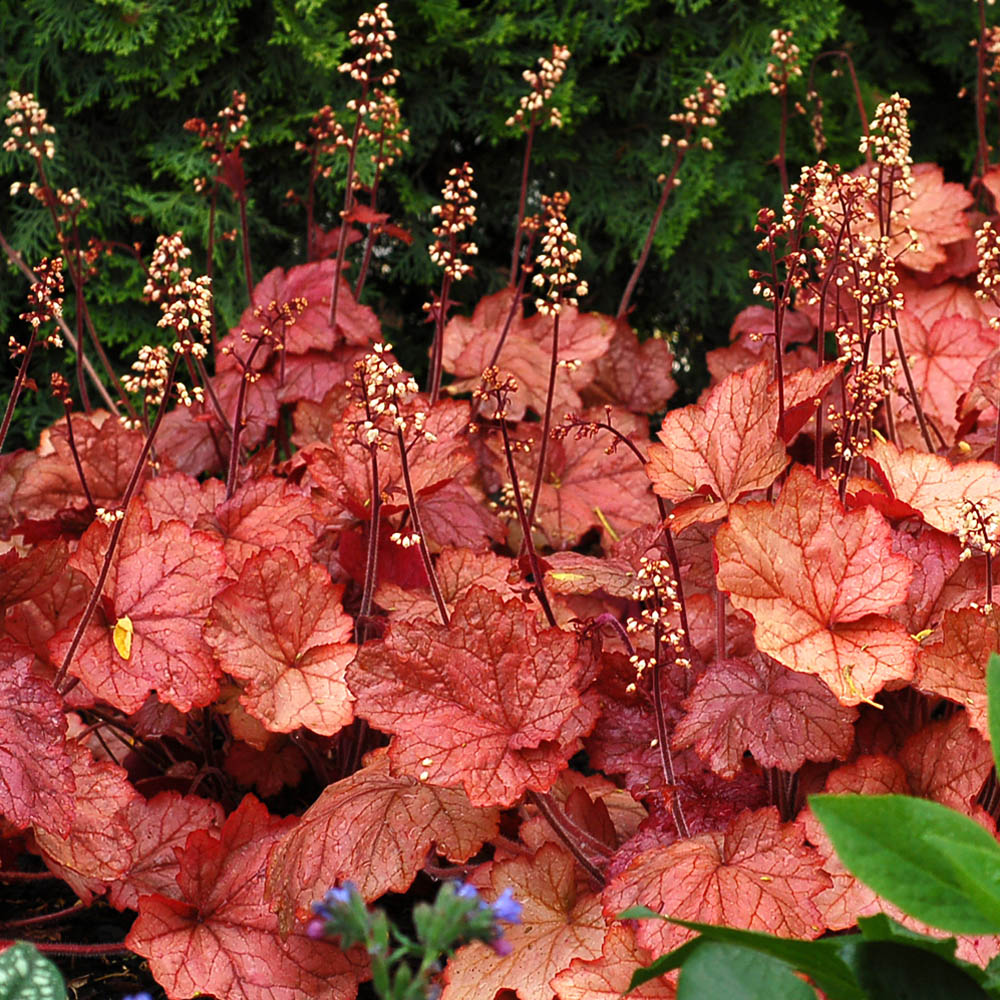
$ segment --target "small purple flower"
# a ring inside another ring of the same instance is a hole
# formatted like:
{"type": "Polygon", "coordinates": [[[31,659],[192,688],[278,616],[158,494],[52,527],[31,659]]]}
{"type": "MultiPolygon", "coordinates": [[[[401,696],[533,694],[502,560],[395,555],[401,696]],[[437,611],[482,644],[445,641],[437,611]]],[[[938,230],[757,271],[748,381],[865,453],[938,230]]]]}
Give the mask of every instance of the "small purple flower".
{"type": "Polygon", "coordinates": [[[471,901],[479,900],[479,893],[475,886],[466,882],[457,882],[455,890],[455,896],[460,899],[471,901]]]}
{"type": "Polygon", "coordinates": [[[325,895],[323,901],[327,906],[340,905],[348,905],[351,903],[353,896],[357,895],[357,889],[353,882],[347,881],[340,886],[329,889],[325,895]]]}
{"type": "Polygon", "coordinates": [[[153,1000],[152,996],[148,991],[143,991],[136,994],[131,994],[121,999],[123,1000],[153,1000]]]}
{"type": "Polygon", "coordinates": [[[514,899],[512,889],[508,887],[501,894],[490,906],[496,919],[508,923],[520,924],[523,905],[514,899]]]}
{"type": "Polygon", "coordinates": [[[322,939],[325,935],[326,920],[317,917],[309,921],[306,929],[306,933],[308,937],[315,940],[322,939]]]}
{"type": "Polygon", "coordinates": [[[510,941],[506,940],[501,934],[488,943],[493,951],[499,956],[504,957],[509,955],[513,952],[514,948],[510,941]]]}

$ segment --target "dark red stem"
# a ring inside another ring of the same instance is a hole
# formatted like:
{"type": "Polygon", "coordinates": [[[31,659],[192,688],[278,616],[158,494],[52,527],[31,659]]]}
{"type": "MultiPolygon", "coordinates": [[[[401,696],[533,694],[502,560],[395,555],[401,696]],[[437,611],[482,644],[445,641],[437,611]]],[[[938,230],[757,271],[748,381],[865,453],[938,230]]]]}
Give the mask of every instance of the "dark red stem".
{"type": "MultiPolygon", "coordinates": [[[[125,522],[125,517],[120,517],[114,524],[101,570],[63,661],[53,680],[53,686],[59,691],[99,600],[109,573],[115,550],[125,522]]],[[[134,468],[119,508],[127,514],[128,508],[140,480],[155,437],[167,408],[167,403],[174,379],[179,358],[176,354],[172,360],[165,382],[163,401],[134,468]]]]}
{"type": "MultiPolygon", "coordinates": [[[[654,237],[667,202],[674,187],[674,182],[685,156],[686,150],[678,145],[675,154],[675,159],[670,174],[664,183],[662,193],[649,228],[645,242],[638,261],[627,284],[618,308],[617,317],[622,318],[626,316],[632,296],[649,257],[654,237]]],[[[689,129],[685,134],[686,139],[688,135],[689,129]]]]}
{"type": "Polygon", "coordinates": [[[396,435],[409,511],[414,531],[418,536],[418,544],[426,574],[443,624],[449,626],[449,616],[427,545],[420,521],[418,508],[411,480],[405,442],[401,428],[396,428],[396,435]]]}
{"type": "Polygon", "coordinates": [[[517,281],[522,232],[521,228],[524,218],[529,170],[535,131],[537,126],[535,111],[532,115],[527,132],[522,168],[521,182],[518,207],[518,212],[509,279],[509,286],[513,287],[517,281]]]}

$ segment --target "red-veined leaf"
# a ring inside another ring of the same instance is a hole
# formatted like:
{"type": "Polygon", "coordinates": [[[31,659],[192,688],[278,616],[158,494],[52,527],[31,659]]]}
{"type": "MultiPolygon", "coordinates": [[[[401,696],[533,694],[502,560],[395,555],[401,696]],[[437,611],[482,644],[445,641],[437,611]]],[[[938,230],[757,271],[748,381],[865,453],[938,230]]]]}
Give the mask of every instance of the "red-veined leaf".
{"type": "Polygon", "coordinates": [[[344,679],[345,667],[354,657],[356,648],[350,640],[354,622],[344,613],[341,602],[343,587],[333,585],[326,570],[314,564],[302,565],[291,552],[278,548],[248,558],[237,581],[216,596],[212,608],[212,621],[204,633],[223,670],[246,686],[240,703],[272,732],[292,732],[302,726],[327,737],[336,733],[353,719],[352,700],[344,679]]]}
{"type": "Polygon", "coordinates": [[[148,959],[153,974],[171,1000],[183,1000],[207,993],[231,1000],[349,1000],[355,996],[361,963],[356,953],[345,954],[332,942],[311,940],[301,928],[283,941],[279,935],[277,918],[263,899],[267,860],[274,846],[295,820],[270,817],[265,807],[248,795],[218,833],[199,831],[191,833],[179,858],[176,899],[157,894],[140,897],[139,916],[126,938],[127,947],[148,959]]]}
{"type": "MultiPolygon", "coordinates": [[[[128,713],[137,711],[154,689],[167,702],[184,711],[209,704],[218,695],[217,670],[209,648],[202,638],[202,626],[222,577],[224,562],[221,541],[207,532],[193,531],[180,521],[165,522],[155,529],[141,500],[133,501],[103,589],[103,598],[86,629],[70,673],[81,678],[95,694],[128,713]],[[114,626],[125,615],[131,620],[133,632],[130,656],[125,660],[113,644],[114,626]]],[[[87,531],[69,565],[97,582],[111,530],[101,522],[95,522],[87,531]]],[[[54,637],[50,644],[53,655],[60,658],[68,648],[75,629],[72,625],[54,637]]]]}
{"type": "Polygon", "coordinates": [[[776,502],[731,507],[729,523],[720,528],[716,539],[718,587],[728,592],[733,604],[754,616],[756,647],[791,669],[820,676],[845,706],[871,698],[890,680],[909,680],[914,670],[915,643],[901,625],[883,614],[906,599],[912,572],[908,559],[892,551],[890,528],[871,507],[846,513],[832,487],[801,466],[794,467],[776,502]]]}
{"type": "MultiPolygon", "coordinates": [[[[816,850],[805,843],[801,825],[781,823],[775,807],[740,814],[725,831],[702,834],[641,854],[604,890],[604,913],[611,917],[631,905],[642,905],[677,918],[768,932],[782,936],[813,939],[824,931],[819,912],[812,898],[830,885],[816,850]]],[[[639,944],[660,955],[693,936],[691,930],[651,919],[640,922],[637,937],[639,944]]]]}
{"type": "Polygon", "coordinates": [[[581,701],[579,687],[585,667],[576,636],[556,629],[540,629],[534,614],[518,601],[504,602],[499,595],[480,587],[472,587],[455,607],[448,627],[424,620],[393,623],[383,641],[364,645],[348,671],[348,685],[357,698],[356,713],[381,730],[395,735],[389,757],[401,773],[447,787],[462,784],[474,805],[511,805],[528,789],[548,790],[598,715],[593,701],[581,701]]]}
{"type": "Polygon", "coordinates": [[[464,862],[498,831],[499,809],[473,807],[461,790],[441,788],[390,773],[386,751],[380,748],[371,755],[363,769],[326,787],[294,828],[282,837],[269,866],[267,893],[276,902],[282,927],[286,931],[297,919],[308,915],[308,905],[337,880],[351,879],[366,899],[373,900],[388,892],[404,892],[412,883],[432,847],[453,862],[464,862]]]}
{"type": "Polygon", "coordinates": [[[756,654],[747,659],[732,659],[711,663],[685,703],[686,713],[674,731],[673,743],[678,750],[693,745],[698,754],[722,777],[733,777],[742,769],[744,752],[748,750],[760,765],[795,772],[808,760],[821,761],[847,757],[853,745],[856,710],[842,706],[819,677],[794,672],[764,656],[756,654]]]}

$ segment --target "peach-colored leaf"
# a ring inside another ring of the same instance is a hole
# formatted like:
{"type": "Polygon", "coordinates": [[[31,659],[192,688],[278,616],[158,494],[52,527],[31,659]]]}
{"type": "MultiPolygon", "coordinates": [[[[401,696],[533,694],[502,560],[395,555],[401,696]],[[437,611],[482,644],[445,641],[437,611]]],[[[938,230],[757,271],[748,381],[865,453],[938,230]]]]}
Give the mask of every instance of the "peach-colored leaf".
{"type": "Polygon", "coordinates": [[[202,829],[216,830],[222,825],[224,814],[221,804],[194,796],[181,796],[178,792],[166,791],[147,801],[139,795],[130,801],[125,810],[124,817],[135,838],[127,871],[109,887],[108,902],[118,909],[137,909],[139,896],[156,892],[175,897],[177,891],[178,858],[175,849],[182,848],[190,832],[202,829]]]}
{"type": "Polygon", "coordinates": [[[129,809],[140,796],[133,788],[123,769],[108,761],[95,761],[90,752],[73,740],[66,744],[71,758],[75,785],[75,811],[67,836],[60,836],[37,824],[34,829],[35,843],[48,867],[71,886],[84,901],[89,903],[94,895],[102,893],[108,884],[124,876],[129,868],[136,842],[128,817],[129,809]]]}
{"type": "Polygon", "coordinates": [[[899,754],[899,761],[905,769],[910,787],[915,795],[931,799],[956,810],[969,813],[993,766],[993,756],[988,742],[977,732],[969,727],[968,720],[963,713],[956,713],[948,719],[932,722],[909,738],[899,754]]]}
{"type": "Polygon", "coordinates": [[[987,611],[970,606],[945,613],[937,641],[926,640],[918,651],[914,686],[926,692],[941,695],[965,707],[970,724],[988,739],[987,706],[985,675],[990,654],[1000,649],[1000,609],[994,608],[987,611]]]}
{"type": "Polygon", "coordinates": [[[316,564],[303,564],[288,550],[278,548],[250,557],[243,566],[238,581],[217,595],[213,603],[211,623],[205,633],[222,669],[246,686],[240,703],[272,732],[291,732],[302,726],[327,737],[336,733],[353,719],[352,698],[345,684],[345,667],[354,658],[356,647],[350,640],[354,624],[341,605],[343,586],[334,586],[326,570],[316,564]]]}
{"type": "Polygon", "coordinates": [[[581,701],[578,688],[585,668],[576,636],[559,630],[538,628],[535,615],[516,599],[505,603],[496,593],[474,585],[456,605],[448,627],[425,620],[392,623],[383,641],[364,645],[348,671],[348,685],[357,698],[356,713],[381,730],[395,735],[389,751],[393,766],[406,775],[447,787],[462,784],[474,805],[511,805],[529,788],[543,792],[551,787],[575,749],[577,740],[591,728],[598,712],[592,701],[581,701]]]}
{"type": "MultiPolygon", "coordinates": [[[[642,853],[604,890],[604,914],[613,916],[630,905],[643,905],[673,917],[766,932],[783,936],[812,939],[824,931],[813,897],[831,884],[815,849],[805,843],[801,825],[782,824],[776,807],[739,814],[725,831],[702,834],[642,853]]],[[[638,923],[637,942],[659,956],[691,937],[693,932],[665,922],[650,920],[638,923]]]]}
{"type": "Polygon", "coordinates": [[[876,465],[883,479],[895,498],[922,516],[928,524],[948,534],[957,534],[962,525],[962,500],[982,505],[986,513],[995,509],[996,498],[1000,496],[1000,467],[991,462],[975,461],[954,465],[942,456],[917,451],[909,448],[901,452],[892,443],[875,440],[865,448],[864,456],[876,465]]]}
{"type": "Polygon", "coordinates": [[[562,847],[551,843],[543,845],[533,857],[520,857],[484,866],[473,879],[485,899],[492,900],[508,887],[523,907],[520,924],[504,928],[504,937],[513,949],[512,957],[499,956],[479,941],[459,949],[447,965],[444,978],[446,985],[440,1000],[467,1000],[474,997],[493,997],[503,988],[516,991],[519,1000],[552,1000],[551,980],[577,959],[596,960],[600,955],[608,926],[601,912],[600,897],[589,890],[572,856],[562,847]]]}
{"type": "Polygon", "coordinates": [[[294,829],[282,836],[269,866],[267,894],[276,903],[282,927],[286,931],[297,918],[307,916],[310,901],[319,897],[337,880],[351,879],[366,899],[373,900],[388,892],[406,892],[432,848],[454,862],[464,862],[498,831],[499,808],[474,808],[461,790],[441,788],[390,773],[386,750],[376,750],[361,770],[326,787],[294,829]]]}
{"type": "MultiPolygon", "coordinates": [[[[612,925],[609,929],[603,945],[601,957],[597,960],[573,959],[568,968],[554,977],[551,984],[556,993],[557,1000],[619,1000],[628,988],[632,976],[638,967],[650,964],[654,956],[636,944],[634,933],[626,923],[612,925]]],[[[627,995],[634,1000],[675,1000],[676,986],[662,976],[643,985],[627,995]]]]}
{"type": "Polygon", "coordinates": [[[617,318],[614,325],[614,333],[607,350],[594,364],[595,373],[593,383],[582,393],[585,405],[590,406],[609,404],[643,415],[662,411],[677,387],[672,377],[673,355],[666,341],[655,336],[641,342],[626,320],[617,318]]]}
{"type": "Polygon", "coordinates": [[[716,540],[719,588],[728,592],[733,605],[754,616],[756,647],[793,670],[819,675],[846,706],[871,698],[890,680],[909,680],[914,670],[915,643],[901,625],[883,614],[906,599],[912,572],[910,561],[892,551],[890,528],[871,507],[846,513],[832,487],[801,466],[794,467],[776,503],[751,503],[731,508],[729,524],[720,527],[716,540]]]}
{"type": "MultiPolygon", "coordinates": [[[[218,695],[217,671],[210,649],[202,638],[202,627],[225,568],[221,541],[205,532],[193,531],[180,521],[163,522],[155,530],[141,500],[135,500],[130,507],[103,590],[102,601],[86,629],[69,672],[83,680],[93,693],[128,713],[137,711],[154,689],[162,700],[184,711],[209,704],[218,695]],[[129,658],[124,659],[113,643],[115,626],[124,615],[130,619],[133,631],[129,658]]],[[[69,564],[95,584],[99,576],[111,529],[97,521],[87,531],[69,564]]],[[[75,629],[72,625],[51,639],[50,650],[58,658],[67,651],[75,629]]]]}
{"type": "Polygon", "coordinates": [[[191,832],[179,857],[176,898],[155,894],[139,899],[139,916],[126,938],[128,948],[148,959],[152,973],[171,1000],[185,1000],[208,993],[231,1000],[349,1000],[355,996],[361,962],[355,953],[346,954],[333,942],[311,940],[301,928],[283,941],[279,935],[277,918],[263,898],[267,860],[275,844],[295,821],[271,817],[264,806],[248,795],[218,833],[202,831],[191,832]]]}
{"type": "MultiPolygon", "coordinates": [[[[510,310],[513,289],[504,289],[480,300],[471,318],[459,315],[450,318],[444,332],[444,369],[458,377],[448,388],[452,392],[464,392],[476,387],[484,370],[490,363],[510,310]]],[[[528,407],[540,415],[545,409],[551,353],[553,320],[539,313],[525,319],[518,305],[497,363],[500,369],[516,377],[518,388],[509,402],[508,418],[520,420],[528,407]]],[[[579,392],[594,379],[593,361],[605,354],[614,333],[614,320],[607,315],[579,313],[574,307],[566,307],[560,316],[558,358],[564,362],[581,362],[580,367],[561,367],[557,372],[553,403],[555,414],[578,410],[583,406],[579,392]]],[[[493,413],[493,404],[487,402],[482,409],[485,414],[493,413]]]]}

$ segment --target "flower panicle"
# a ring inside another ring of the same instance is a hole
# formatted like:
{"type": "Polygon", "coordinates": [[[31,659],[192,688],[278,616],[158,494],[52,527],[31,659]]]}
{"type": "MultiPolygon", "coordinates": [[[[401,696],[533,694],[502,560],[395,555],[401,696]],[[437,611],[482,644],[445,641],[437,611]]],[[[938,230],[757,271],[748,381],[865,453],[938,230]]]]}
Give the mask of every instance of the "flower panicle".
{"type": "MultiPolygon", "coordinates": [[[[569,48],[563,45],[553,44],[551,58],[541,57],[538,61],[538,70],[525,70],[522,74],[523,79],[529,84],[531,91],[519,99],[519,108],[504,122],[507,127],[519,127],[523,130],[528,130],[536,121],[538,115],[551,99],[555,88],[562,79],[571,55],[569,48]]],[[[552,127],[561,128],[562,124],[561,113],[557,107],[549,107],[547,121],[552,127]]]]}

